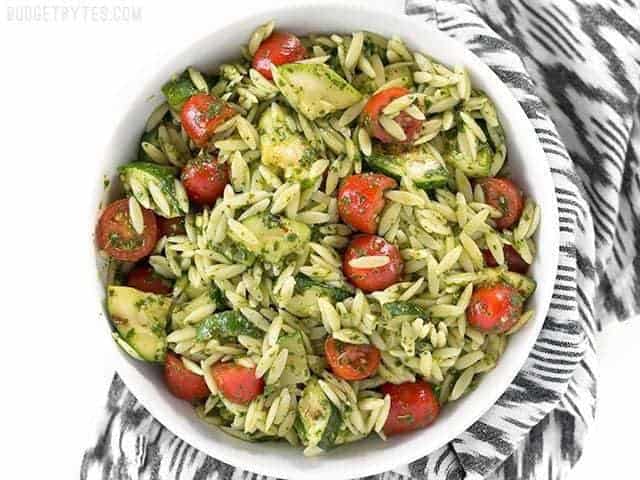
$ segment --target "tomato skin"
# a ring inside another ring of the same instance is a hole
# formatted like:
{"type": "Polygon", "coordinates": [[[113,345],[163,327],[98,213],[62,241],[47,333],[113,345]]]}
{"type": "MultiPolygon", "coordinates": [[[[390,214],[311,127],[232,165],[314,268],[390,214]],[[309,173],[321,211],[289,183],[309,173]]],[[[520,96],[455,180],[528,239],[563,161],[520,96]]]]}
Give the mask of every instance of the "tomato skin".
{"type": "Polygon", "coordinates": [[[191,96],[185,103],[182,108],[181,115],[181,122],[187,134],[197,145],[201,147],[205,145],[213,134],[215,129],[221,124],[235,115],[236,111],[225,102],[211,95],[202,93],[191,96]]]}
{"type": "Polygon", "coordinates": [[[210,392],[202,376],[196,374],[188,370],[184,365],[180,357],[172,352],[167,352],[164,369],[164,378],[170,392],[178,398],[192,402],[204,399],[208,397],[210,392]]]}
{"type": "MultiPolygon", "coordinates": [[[[505,260],[508,270],[522,274],[526,274],[528,270],[529,266],[522,258],[518,252],[510,245],[506,244],[503,249],[505,260]]],[[[497,267],[498,265],[493,255],[488,249],[483,249],[482,252],[485,263],[488,267],[497,267]]]]}
{"type": "Polygon", "coordinates": [[[353,237],[344,254],[343,259],[343,272],[351,283],[364,292],[371,292],[384,289],[393,284],[399,281],[403,268],[403,263],[398,248],[394,245],[387,242],[384,238],[373,235],[361,234],[353,237]],[[385,255],[389,257],[389,262],[384,266],[372,268],[355,268],[350,265],[350,260],[364,256],[381,256],[385,255]]]}
{"type": "Polygon", "coordinates": [[[403,111],[398,114],[394,119],[403,129],[406,136],[406,140],[402,143],[410,143],[417,138],[419,132],[422,126],[422,121],[412,117],[407,113],[403,111]]]}
{"type": "Polygon", "coordinates": [[[466,313],[467,320],[470,325],[479,330],[486,333],[503,333],[510,329],[518,320],[522,313],[523,303],[523,299],[519,292],[514,288],[504,283],[497,283],[493,285],[483,286],[474,290],[468,307],[466,313]]]}
{"type": "Polygon", "coordinates": [[[377,231],[378,217],[385,204],[384,191],[395,187],[398,183],[393,179],[382,174],[367,173],[348,176],[339,189],[337,199],[340,218],[347,224],[356,230],[366,233],[373,234],[377,231]]]}
{"type": "Polygon", "coordinates": [[[247,368],[231,362],[215,364],[212,368],[212,374],[217,386],[225,397],[232,402],[240,404],[247,404],[264,392],[264,382],[262,378],[256,378],[255,373],[255,368],[247,368]]]}
{"type": "MultiPolygon", "coordinates": [[[[370,135],[385,143],[393,143],[398,141],[385,131],[379,122],[379,118],[384,108],[392,101],[409,93],[409,90],[403,87],[391,87],[380,92],[372,96],[364,107],[362,115],[363,123],[367,129],[370,135]]],[[[403,129],[407,138],[403,141],[406,143],[412,142],[416,137],[422,125],[422,121],[415,119],[406,113],[401,111],[394,119],[403,129]]]]}
{"type": "Polygon", "coordinates": [[[439,414],[440,408],[439,402],[430,385],[422,380],[414,383],[405,383],[397,385],[388,383],[381,386],[381,390],[384,395],[390,394],[391,406],[384,428],[384,433],[388,436],[423,428],[433,423],[439,414]]]}
{"type": "Polygon", "coordinates": [[[158,237],[167,236],[171,236],[187,234],[184,223],[184,217],[165,218],[159,216],[156,218],[158,229],[158,237]]]}
{"type": "Polygon", "coordinates": [[[199,205],[212,205],[223,193],[226,186],[229,182],[229,167],[227,163],[220,163],[214,158],[207,160],[198,159],[189,163],[183,167],[181,178],[189,199],[193,202],[199,205]]]}
{"type": "Polygon", "coordinates": [[[127,286],[131,287],[144,292],[153,293],[163,295],[167,295],[171,293],[173,289],[173,285],[171,281],[160,276],[155,272],[151,266],[147,265],[139,265],[132,269],[127,276],[127,286]]]}
{"type": "Polygon", "coordinates": [[[142,234],[138,234],[134,229],[130,221],[129,212],[129,201],[125,198],[113,202],[107,206],[101,215],[96,228],[96,241],[100,249],[105,251],[109,256],[121,261],[135,262],[149,255],[153,250],[158,239],[156,217],[154,213],[150,210],[142,208],[144,224],[144,230],[142,234]]]}
{"type": "Polygon", "coordinates": [[[340,378],[350,381],[361,380],[370,377],[375,374],[380,363],[380,352],[375,346],[368,344],[358,345],[345,343],[335,339],[332,337],[328,337],[325,342],[325,356],[334,374],[340,378]]]}
{"type": "Polygon", "coordinates": [[[497,228],[502,229],[507,229],[514,225],[520,218],[524,205],[524,201],[522,193],[513,181],[508,179],[495,177],[496,178],[488,178],[478,181],[484,191],[486,203],[501,211],[504,215],[495,221],[497,228]]]}
{"type": "Polygon", "coordinates": [[[261,43],[254,55],[252,62],[252,67],[259,72],[266,78],[270,80],[272,79],[271,65],[277,66],[302,60],[306,55],[306,50],[298,37],[290,33],[275,31],[261,43]]]}

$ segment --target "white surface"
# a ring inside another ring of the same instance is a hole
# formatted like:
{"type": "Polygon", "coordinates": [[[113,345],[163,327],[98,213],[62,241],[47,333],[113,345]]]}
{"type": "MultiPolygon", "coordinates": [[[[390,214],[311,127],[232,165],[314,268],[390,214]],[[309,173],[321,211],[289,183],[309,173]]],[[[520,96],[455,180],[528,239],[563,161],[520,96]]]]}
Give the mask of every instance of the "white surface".
{"type": "MultiPolygon", "coordinates": [[[[180,5],[143,0],[103,4],[130,5],[141,9],[141,20],[125,23],[96,21],[79,13],[75,20],[49,17],[49,21],[20,23],[7,21],[8,8],[35,2],[7,0],[0,11],[0,42],[2,46],[3,70],[0,86],[4,172],[1,190],[4,219],[0,244],[3,264],[10,268],[2,284],[4,339],[1,358],[3,384],[0,414],[3,452],[2,478],[76,478],[82,451],[93,439],[112,372],[94,317],[92,260],[86,247],[88,200],[95,185],[85,180],[94,178],[96,153],[114,128],[111,119],[101,118],[128,77],[120,72],[136,72],[143,58],[145,63],[163,62],[184,45],[224,23],[257,8],[261,1],[237,0],[233,2],[183,1],[180,5]]],[[[571,478],[589,480],[633,472],[638,420],[636,401],[640,392],[635,373],[640,323],[636,322],[611,327],[602,341],[599,416],[581,461],[571,478]]],[[[398,9],[402,1],[369,0],[368,4],[398,9]]],[[[59,5],[79,5],[73,0],[65,0],[59,5]]],[[[271,1],[271,5],[291,2],[271,1]]]]}
{"type": "Polygon", "coordinates": [[[640,383],[637,376],[638,360],[638,340],[640,336],[640,316],[630,321],[607,327],[598,338],[598,356],[599,360],[598,385],[598,403],[595,423],[589,432],[582,459],[578,463],[568,480],[589,480],[637,478],[638,472],[638,436],[640,432],[640,413],[638,409],[638,400],[640,396],[640,383]]]}

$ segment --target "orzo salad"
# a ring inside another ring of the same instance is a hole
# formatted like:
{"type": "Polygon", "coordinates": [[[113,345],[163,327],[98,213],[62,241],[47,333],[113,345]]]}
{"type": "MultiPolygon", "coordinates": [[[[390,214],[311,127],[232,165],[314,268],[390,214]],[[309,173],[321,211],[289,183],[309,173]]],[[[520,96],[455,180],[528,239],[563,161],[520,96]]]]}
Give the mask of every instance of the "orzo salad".
{"type": "Polygon", "coordinates": [[[193,404],[200,418],[236,437],[251,441],[284,439],[310,456],[375,433],[383,438],[431,425],[445,404],[466,395],[497,362],[511,336],[534,315],[525,305],[537,284],[526,274],[536,252],[532,238],[540,220],[540,208],[507,175],[507,146],[493,102],[472,85],[465,68],[445,66],[424,54],[410,51],[400,38],[363,33],[298,36],[275,29],[273,21],[255,30],[237,60],[205,73],[191,67],[169,79],[162,89],[164,100],[151,114],[144,128],[137,160],[120,166],[119,178],[126,196],[104,207],[95,231],[98,248],[108,260],[107,304],[115,341],[133,358],[162,365],[169,392],[193,404]]]}

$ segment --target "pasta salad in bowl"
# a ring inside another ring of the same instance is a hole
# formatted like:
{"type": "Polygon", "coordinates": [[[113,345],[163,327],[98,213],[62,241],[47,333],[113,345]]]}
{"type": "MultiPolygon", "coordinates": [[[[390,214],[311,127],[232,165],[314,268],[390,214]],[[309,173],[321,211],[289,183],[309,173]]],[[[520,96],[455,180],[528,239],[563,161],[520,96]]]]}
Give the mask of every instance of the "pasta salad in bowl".
{"type": "Polygon", "coordinates": [[[188,66],[168,78],[161,87],[162,99],[143,124],[136,160],[118,166],[120,194],[102,209],[95,230],[96,244],[107,265],[106,304],[115,342],[134,360],[157,365],[169,394],[193,405],[198,419],[246,442],[282,440],[312,457],[373,435],[384,438],[435,426],[449,406],[475,389],[501,361],[510,339],[535,316],[529,301],[537,286],[529,267],[536,260],[536,232],[541,222],[541,207],[510,173],[509,142],[494,100],[476,85],[465,66],[442,63],[428,51],[411,50],[398,35],[386,36],[364,29],[348,33],[293,34],[271,20],[255,28],[235,57],[206,70],[188,66]]]}

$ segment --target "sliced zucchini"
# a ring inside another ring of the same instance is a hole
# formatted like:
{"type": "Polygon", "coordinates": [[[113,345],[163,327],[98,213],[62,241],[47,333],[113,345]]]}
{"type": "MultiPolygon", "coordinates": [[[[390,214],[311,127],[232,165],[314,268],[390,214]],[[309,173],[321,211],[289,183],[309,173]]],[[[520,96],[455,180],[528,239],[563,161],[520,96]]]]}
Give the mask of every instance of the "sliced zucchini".
{"type": "Polygon", "coordinates": [[[193,300],[208,292],[208,285],[201,285],[197,287],[189,283],[187,276],[183,276],[176,281],[176,285],[181,282],[184,286],[182,288],[188,299],[193,300]]]}
{"type": "Polygon", "coordinates": [[[192,96],[198,93],[198,90],[193,83],[189,76],[188,72],[184,71],[181,75],[176,76],[163,85],[161,89],[170,107],[176,110],[180,110],[185,102],[192,96]]]}
{"type": "Polygon", "coordinates": [[[413,73],[410,67],[407,63],[395,63],[397,64],[392,64],[385,67],[385,75],[387,82],[391,80],[395,80],[400,79],[403,87],[409,88],[413,87],[414,83],[413,78],[413,73]]]}
{"type": "Polygon", "coordinates": [[[324,393],[318,382],[314,379],[309,382],[305,388],[298,405],[298,422],[297,429],[300,437],[304,444],[308,446],[317,446],[323,450],[329,450],[334,446],[337,434],[340,429],[342,423],[340,414],[338,410],[330,401],[324,393]]]}
{"type": "Polygon", "coordinates": [[[266,165],[276,167],[285,171],[286,177],[304,177],[304,173],[308,172],[310,166],[315,159],[316,153],[305,137],[291,129],[287,119],[287,114],[279,104],[273,103],[262,115],[259,122],[259,127],[261,150],[261,161],[266,165]]]}
{"type": "Polygon", "coordinates": [[[311,317],[318,316],[320,312],[317,302],[318,298],[325,296],[319,291],[315,289],[309,289],[293,296],[291,300],[287,303],[286,308],[291,314],[301,317],[311,317]]]}
{"type": "Polygon", "coordinates": [[[196,328],[196,341],[209,341],[213,338],[237,338],[238,335],[244,335],[256,338],[260,338],[263,336],[262,331],[255,326],[239,312],[229,310],[212,314],[203,320],[196,328]]]}
{"type": "Polygon", "coordinates": [[[286,348],[288,352],[287,362],[283,372],[277,383],[278,387],[283,387],[307,382],[310,377],[310,372],[307,360],[306,352],[301,332],[296,331],[292,333],[280,336],[278,343],[281,348],[286,348]]]}
{"type": "Polygon", "coordinates": [[[450,141],[445,155],[443,156],[446,163],[459,169],[471,178],[485,177],[489,175],[491,166],[493,159],[493,152],[491,148],[488,144],[484,144],[478,145],[478,151],[475,160],[465,155],[458,150],[457,143],[450,141]]]}
{"type": "MultiPolygon", "coordinates": [[[[414,86],[413,78],[413,74],[409,66],[406,63],[390,64],[384,68],[385,72],[385,78],[386,82],[393,80],[400,79],[401,84],[399,85],[409,89],[414,86]]],[[[354,86],[360,91],[365,94],[372,94],[379,88],[374,79],[370,78],[366,74],[362,73],[355,76],[353,82],[354,86]]]]}
{"type": "MultiPolygon", "coordinates": [[[[130,346],[142,359],[152,362],[163,362],[166,354],[166,326],[171,303],[171,299],[166,296],[143,292],[130,287],[116,286],[109,286],[107,293],[107,309],[112,322],[115,327],[120,338],[130,346]]],[[[130,350],[125,350],[130,354],[130,350]]]]}
{"type": "Polygon", "coordinates": [[[257,246],[243,238],[237,237],[233,232],[229,232],[229,236],[235,241],[242,245],[250,251],[260,256],[269,263],[277,263],[286,256],[300,249],[310,240],[311,230],[306,224],[283,217],[263,213],[245,219],[242,223],[259,240],[259,245],[257,246]]]}
{"type": "Polygon", "coordinates": [[[173,167],[161,165],[149,162],[132,162],[119,168],[120,177],[126,191],[132,195],[146,208],[150,208],[157,214],[166,218],[172,218],[182,216],[189,212],[189,203],[183,187],[177,188],[175,183],[180,181],[176,178],[178,170],[173,167]]]}
{"type": "Polygon", "coordinates": [[[119,333],[115,332],[112,332],[112,337],[121,349],[122,348],[125,352],[136,360],[145,361],[145,359],[135,350],[121,337],[119,333]]]}
{"type": "Polygon", "coordinates": [[[328,297],[334,302],[342,301],[353,295],[351,291],[314,280],[306,275],[298,273],[295,278],[296,282],[296,293],[287,306],[287,310],[295,315],[303,317],[312,316],[317,316],[319,312],[317,301],[319,297],[328,297]]]}
{"type": "Polygon", "coordinates": [[[346,289],[333,286],[313,279],[301,273],[298,273],[295,278],[296,284],[296,290],[303,291],[311,289],[315,289],[321,291],[326,296],[330,297],[332,300],[337,302],[342,301],[353,295],[353,293],[346,289]]]}
{"type": "Polygon", "coordinates": [[[531,278],[516,272],[507,271],[503,271],[501,275],[501,279],[506,283],[519,291],[526,301],[534,292],[537,286],[536,281],[531,278]]]}
{"type": "Polygon", "coordinates": [[[376,147],[371,156],[366,158],[367,163],[374,169],[399,179],[406,177],[412,180],[417,187],[427,190],[438,188],[446,185],[449,179],[449,173],[446,165],[434,157],[426,145],[418,145],[406,151],[402,151],[396,148],[392,149],[385,147],[376,147]]]}
{"type": "Polygon", "coordinates": [[[409,315],[419,317],[423,319],[427,319],[428,315],[427,311],[421,306],[411,302],[397,301],[399,302],[392,302],[384,304],[384,308],[387,313],[392,316],[409,315]]]}
{"type": "Polygon", "coordinates": [[[363,96],[354,87],[326,64],[313,64],[291,63],[276,67],[275,83],[292,107],[311,120],[319,118],[338,110],[346,109],[360,100],[363,96]]]}

